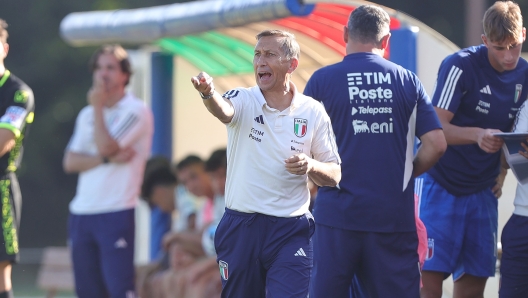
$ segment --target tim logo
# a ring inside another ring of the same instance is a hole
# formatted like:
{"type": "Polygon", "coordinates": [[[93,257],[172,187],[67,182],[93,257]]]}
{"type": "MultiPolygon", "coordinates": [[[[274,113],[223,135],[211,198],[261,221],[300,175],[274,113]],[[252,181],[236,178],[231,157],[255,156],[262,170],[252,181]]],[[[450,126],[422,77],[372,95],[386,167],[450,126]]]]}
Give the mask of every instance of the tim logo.
{"type": "Polygon", "coordinates": [[[306,135],[307,129],[307,119],[298,118],[294,118],[294,132],[297,137],[303,137],[306,135]]]}
{"type": "Polygon", "coordinates": [[[370,130],[366,121],[358,120],[353,120],[353,122],[354,134],[366,132],[370,132],[370,130]]]}
{"type": "Polygon", "coordinates": [[[264,124],[263,116],[261,115],[260,115],[254,118],[255,123],[256,122],[260,124],[264,124]]]}
{"type": "Polygon", "coordinates": [[[223,280],[228,280],[228,263],[224,261],[220,260],[219,261],[219,266],[220,274],[223,280]]]}
{"type": "Polygon", "coordinates": [[[426,257],[425,259],[428,260],[432,259],[434,255],[434,239],[432,238],[428,238],[428,247],[426,257]]]}
{"type": "Polygon", "coordinates": [[[239,91],[237,90],[232,90],[225,92],[222,96],[223,98],[230,99],[235,98],[239,93],[239,91]]]}

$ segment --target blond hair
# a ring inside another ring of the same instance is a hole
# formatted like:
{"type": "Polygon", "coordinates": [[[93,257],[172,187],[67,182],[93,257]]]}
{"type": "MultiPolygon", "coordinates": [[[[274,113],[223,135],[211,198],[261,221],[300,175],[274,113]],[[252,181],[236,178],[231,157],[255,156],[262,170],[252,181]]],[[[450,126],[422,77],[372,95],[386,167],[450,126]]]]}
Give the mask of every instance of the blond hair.
{"type": "Polygon", "coordinates": [[[484,33],[487,39],[492,42],[502,42],[512,40],[517,40],[522,32],[523,24],[523,20],[520,8],[518,4],[511,1],[497,1],[486,11],[483,20],[483,27],[484,33]]]}

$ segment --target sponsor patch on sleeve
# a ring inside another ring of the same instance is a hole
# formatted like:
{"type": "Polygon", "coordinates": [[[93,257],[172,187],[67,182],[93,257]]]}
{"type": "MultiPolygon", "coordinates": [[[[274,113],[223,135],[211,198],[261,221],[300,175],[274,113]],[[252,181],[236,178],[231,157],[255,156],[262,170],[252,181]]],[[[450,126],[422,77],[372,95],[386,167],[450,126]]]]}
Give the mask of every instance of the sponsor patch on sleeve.
{"type": "Polygon", "coordinates": [[[14,97],[14,102],[19,103],[26,103],[29,97],[29,92],[25,90],[19,90],[15,92],[14,97]]]}
{"type": "Polygon", "coordinates": [[[0,123],[5,123],[10,124],[19,129],[21,129],[27,115],[27,111],[22,107],[16,106],[11,106],[7,108],[6,112],[0,119],[0,123]]]}

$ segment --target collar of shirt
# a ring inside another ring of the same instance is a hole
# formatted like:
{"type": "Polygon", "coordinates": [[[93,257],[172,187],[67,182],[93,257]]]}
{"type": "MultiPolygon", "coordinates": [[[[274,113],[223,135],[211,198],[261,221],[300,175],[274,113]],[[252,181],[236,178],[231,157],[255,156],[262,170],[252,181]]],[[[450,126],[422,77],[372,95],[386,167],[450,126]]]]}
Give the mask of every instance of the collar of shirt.
{"type": "Polygon", "coordinates": [[[6,69],[3,75],[0,79],[0,87],[2,87],[9,77],[10,75],[10,71],[6,69]]]}
{"type": "MultiPolygon", "coordinates": [[[[301,105],[301,97],[298,93],[298,91],[294,83],[290,81],[289,84],[290,84],[290,88],[293,92],[293,96],[291,104],[289,109],[285,109],[282,113],[288,113],[292,111],[301,105]]],[[[252,92],[261,106],[270,110],[272,111],[276,109],[274,109],[268,106],[266,101],[262,92],[258,86],[254,86],[252,89],[252,92]]]]}
{"type": "Polygon", "coordinates": [[[123,97],[117,103],[111,107],[105,109],[111,110],[118,109],[129,102],[135,99],[135,97],[132,92],[128,91],[127,91],[123,97]]]}

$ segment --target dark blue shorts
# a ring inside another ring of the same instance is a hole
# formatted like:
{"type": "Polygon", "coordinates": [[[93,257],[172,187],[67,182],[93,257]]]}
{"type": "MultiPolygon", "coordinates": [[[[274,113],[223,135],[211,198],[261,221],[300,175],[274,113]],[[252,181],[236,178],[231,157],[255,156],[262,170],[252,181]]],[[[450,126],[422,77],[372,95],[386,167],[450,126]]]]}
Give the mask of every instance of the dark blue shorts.
{"type": "Polygon", "coordinates": [[[501,273],[501,284],[499,292],[499,297],[504,298],[524,298],[528,297],[528,217],[513,214],[505,226],[502,233],[501,240],[503,253],[502,254],[500,271],[501,273]]]}
{"type": "Polygon", "coordinates": [[[495,271],[497,251],[498,201],[490,188],[474,194],[463,196],[454,196],[439,184],[429,174],[425,174],[416,179],[415,193],[419,196],[419,215],[426,227],[428,238],[428,254],[423,267],[424,271],[444,272],[446,277],[453,273],[453,280],[459,279],[463,274],[467,274],[478,277],[488,277],[495,276],[495,271]]]}
{"type": "Polygon", "coordinates": [[[315,228],[313,218],[310,213],[301,216],[289,218],[276,217],[255,213],[243,213],[227,209],[217,228],[215,236],[215,245],[223,288],[221,297],[245,297],[258,298],[307,297],[311,272],[313,264],[313,252],[311,238],[315,228]]]}
{"type": "Polygon", "coordinates": [[[346,230],[318,224],[313,238],[314,246],[314,266],[310,290],[310,298],[345,297],[350,297],[351,283],[356,278],[353,289],[354,297],[395,297],[420,298],[420,270],[417,250],[418,246],[418,239],[416,231],[411,232],[387,233],[366,232],[346,230]]]}
{"type": "Polygon", "coordinates": [[[76,294],[80,298],[109,297],[116,298],[136,298],[134,281],[135,271],[134,262],[135,218],[134,208],[129,210],[91,215],[78,215],[70,214],[69,223],[69,235],[71,243],[72,257],[75,281],[76,294]]]}

